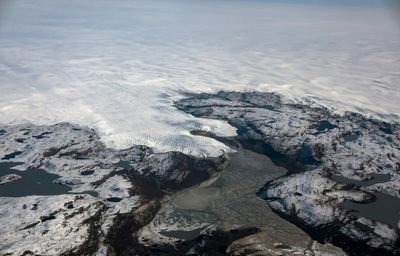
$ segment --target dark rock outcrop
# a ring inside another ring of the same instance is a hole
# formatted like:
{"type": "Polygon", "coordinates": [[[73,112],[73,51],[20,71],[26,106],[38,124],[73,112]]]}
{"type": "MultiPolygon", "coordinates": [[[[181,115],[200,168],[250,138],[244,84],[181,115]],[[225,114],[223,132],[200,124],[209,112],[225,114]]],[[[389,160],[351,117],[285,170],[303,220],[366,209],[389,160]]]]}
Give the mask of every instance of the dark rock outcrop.
{"type": "MultiPolygon", "coordinates": [[[[352,255],[400,255],[399,238],[399,224],[393,226],[383,218],[369,219],[343,206],[343,202],[372,203],[376,198],[375,193],[383,193],[392,197],[395,204],[399,204],[400,178],[400,123],[390,123],[366,117],[356,113],[346,113],[342,116],[333,113],[329,110],[314,103],[302,104],[285,103],[278,94],[253,92],[246,93],[232,92],[220,92],[216,94],[187,95],[185,99],[175,102],[177,108],[198,117],[225,120],[237,129],[237,139],[246,148],[268,155],[275,163],[288,169],[287,175],[265,184],[257,193],[259,197],[263,198],[276,213],[307,231],[311,236],[321,242],[328,241],[345,249],[352,255]],[[361,182],[372,178],[377,175],[390,175],[390,181],[367,186],[338,183],[332,176],[338,176],[361,182]]],[[[380,210],[390,211],[390,206],[380,210]]]]}

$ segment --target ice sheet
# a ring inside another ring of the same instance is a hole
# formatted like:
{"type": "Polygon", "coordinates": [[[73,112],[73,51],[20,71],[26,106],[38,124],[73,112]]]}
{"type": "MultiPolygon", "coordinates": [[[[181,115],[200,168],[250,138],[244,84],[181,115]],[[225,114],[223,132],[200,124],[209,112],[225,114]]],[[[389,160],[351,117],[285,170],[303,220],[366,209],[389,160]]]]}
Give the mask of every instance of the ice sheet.
{"type": "Polygon", "coordinates": [[[375,1],[324,1],[322,5],[315,1],[281,1],[233,0],[197,1],[193,0],[115,1],[99,0],[95,1],[18,0],[0,2],[0,123],[21,123],[50,124],[66,121],[97,128],[107,146],[124,149],[134,144],[146,144],[160,151],[175,150],[196,155],[218,155],[225,146],[208,138],[196,137],[189,134],[190,129],[208,129],[220,135],[234,135],[236,130],[224,122],[197,119],[176,110],[172,101],[181,97],[183,92],[215,92],[221,90],[250,90],[275,91],[285,95],[288,100],[314,100],[339,112],[349,110],[389,119],[397,119],[400,114],[400,10],[397,6],[380,4],[375,1]]]}

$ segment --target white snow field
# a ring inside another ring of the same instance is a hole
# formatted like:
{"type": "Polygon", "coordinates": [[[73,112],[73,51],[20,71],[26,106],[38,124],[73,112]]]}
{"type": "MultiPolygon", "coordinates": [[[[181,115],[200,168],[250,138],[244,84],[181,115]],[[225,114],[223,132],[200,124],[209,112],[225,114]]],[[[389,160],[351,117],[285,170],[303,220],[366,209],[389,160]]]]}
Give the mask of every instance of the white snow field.
{"type": "Polygon", "coordinates": [[[235,129],[222,121],[200,120],[173,108],[173,100],[180,98],[186,92],[216,92],[220,90],[244,90],[275,91],[284,95],[287,100],[302,101],[312,100],[340,112],[350,110],[390,120],[400,117],[400,8],[392,1],[357,0],[339,1],[198,0],[67,0],[1,0],[0,5],[0,124],[15,124],[29,122],[36,124],[52,124],[65,121],[87,126],[97,129],[106,145],[118,149],[130,147],[134,144],[145,144],[159,151],[176,150],[195,155],[217,155],[228,148],[209,138],[190,136],[189,131],[193,129],[208,129],[220,135],[235,135],[235,129]]]}

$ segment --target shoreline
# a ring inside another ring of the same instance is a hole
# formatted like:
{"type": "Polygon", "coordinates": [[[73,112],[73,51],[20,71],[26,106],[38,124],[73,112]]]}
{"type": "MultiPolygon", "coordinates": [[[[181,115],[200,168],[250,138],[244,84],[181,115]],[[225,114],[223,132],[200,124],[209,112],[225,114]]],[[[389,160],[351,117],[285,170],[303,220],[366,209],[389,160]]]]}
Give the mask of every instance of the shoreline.
{"type": "MultiPolygon", "coordinates": [[[[212,191],[205,194],[195,193],[187,201],[191,206],[179,214],[185,221],[169,222],[174,218],[174,211],[164,205],[165,200],[173,200],[191,191],[203,192],[210,188],[224,190],[214,186],[222,180],[230,178],[224,172],[227,164],[232,166],[232,159],[228,161],[226,154],[213,158],[200,158],[177,152],[157,153],[147,146],[136,146],[120,151],[105,147],[94,130],[66,123],[48,126],[21,125],[4,127],[1,131],[0,143],[7,146],[0,152],[5,161],[24,162],[16,169],[40,168],[51,174],[58,175],[57,183],[69,186],[74,193],[95,191],[97,196],[70,194],[51,196],[31,196],[19,198],[0,197],[4,205],[0,209],[0,215],[4,219],[19,213],[7,210],[11,208],[33,211],[16,233],[16,228],[0,222],[9,241],[14,241],[16,247],[10,247],[6,253],[30,252],[39,254],[48,246],[59,252],[68,247],[75,249],[64,251],[64,255],[74,255],[74,251],[87,252],[106,251],[112,254],[133,254],[141,255],[150,252],[156,255],[194,251],[205,252],[218,248],[239,253],[251,248],[253,242],[277,253],[302,251],[321,252],[328,249],[323,243],[329,242],[342,248],[351,255],[372,255],[379,252],[383,255],[395,255],[399,249],[397,245],[398,231],[389,225],[354,214],[340,205],[347,200],[367,204],[377,200],[373,193],[387,193],[396,198],[399,175],[395,172],[398,155],[391,151],[399,151],[399,124],[383,122],[352,113],[341,116],[330,113],[327,109],[281,103],[279,95],[268,93],[248,93],[222,92],[215,94],[202,94],[189,96],[175,103],[177,108],[196,117],[225,120],[238,129],[238,137],[220,137],[201,130],[191,131],[192,135],[211,137],[238,151],[237,155],[246,152],[254,157],[270,158],[271,164],[284,167],[288,170],[273,178],[261,178],[256,185],[243,175],[244,166],[233,187],[249,181],[248,187],[253,186],[252,200],[260,200],[252,206],[266,209],[263,214],[273,214],[278,223],[292,223],[317,241],[298,247],[293,247],[273,238],[260,224],[241,228],[234,224],[220,225],[219,219],[228,219],[235,214],[203,212],[188,218],[192,205],[197,203],[207,205],[208,196],[215,199],[212,191]],[[160,212],[165,215],[157,221],[165,228],[158,229],[159,233],[180,236],[178,240],[152,242],[141,234],[143,227],[154,222],[160,212]],[[35,233],[38,245],[32,252],[18,237],[28,231],[35,233]],[[46,231],[49,237],[63,237],[63,231],[71,235],[70,243],[49,245],[46,237],[38,234],[46,231]],[[93,240],[78,241],[73,238],[78,232],[74,227],[79,227],[91,237],[98,237],[93,240]],[[61,230],[41,223],[60,223],[69,223],[61,230]],[[187,233],[180,233],[180,225],[198,226],[187,233]],[[369,155],[370,160],[361,155],[361,147],[379,155],[369,155]],[[368,182],[375,177],[382,177],[382,182],[368,182]],[[197,222],[192,220],[194,216],[203,220],[197,222]],[[384,164],[379,161],[384,157],[388,158],[384,164]],[[357,155],[345,155],[347,150],[357,155]],[[342,169],[351,162],[350,169],[342,169]],[[164,232],[172,227],[172,233],[164,232]],[[365,169],[356,169],[363,164],[365,169]],[[87,216],[86,211],[96,218],[87,216]],[[386,153],[390,148],[392,155],[386,153]]],[[[236,165],[257,163],[245,157],[236,165]]],[[[226,197],[220,204],[228,203],[232,199],[226,197]]],[[[269,218],[264,217],[256,222],[263,223],[269,218]]],[[[338,248],[331,247],[334,256],[338,248]]],[[[228,155],[235,160],[235,152],[228,155]]]]}
{"type": "MultiPolygon", "coordinates": [[[[397,243],[399,235],[398,228],[379,221],[352,214],[352,210],[341,207],[341,203],[347,200],[367,204],[377,199],[373,194],[382,192],[392,196],[397,204],[399,199],[400,179],[398,168],[400,149],[400,124],[371,119],[356,113],[347,113],[343,116],[339,116],[322,107],[312,107],[312,103],[308,105],[282,103],[280,95],[272,93],[250,92],[246,93],[222,91],[216,94],[191,94],[185,99],[175,102],[177,108],[196,117],[224,120],[238,129],[239,140],[257,141],[262,143],[254,149],[269,156],[279,164],[288,168],[288,173],[262,186],[257,193],[271,208],[276,214],[300,227],[316,240],[323,243],[328,241],[342,248],[352,255],[376,255],[394,255],[400,252],[397,243]],[[390,174],[391,180],[370,186],[357,186],[353,184],[341,184],[330,178],[334,175],[360,182],[372,179],[376,175],[385,175],[390,174]]],[[[391,211],[390,207],[386,207],[383,211],[391,211]]],[[[396,223],[400,218],[397,214],[396,223]]],[[[253,147],[258,144],[250,143],[253,147]]]]}

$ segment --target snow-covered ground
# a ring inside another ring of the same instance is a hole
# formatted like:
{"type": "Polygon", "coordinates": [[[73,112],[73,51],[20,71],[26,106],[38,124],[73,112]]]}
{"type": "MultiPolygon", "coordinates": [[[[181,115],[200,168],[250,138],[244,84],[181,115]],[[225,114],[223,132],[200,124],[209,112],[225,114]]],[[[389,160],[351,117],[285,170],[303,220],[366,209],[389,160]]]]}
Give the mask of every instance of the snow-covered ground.
{"type": "MultiPolygon", "coordinates": [[[[35,168],[60,176],[54,183],[69,185],[75,194],[49,193],[49,197],[31,190],[29,196],[11,197],[0,196],[0,255],[31,255],[35,254],[46,255],[91,255],[97,250],[101,251],[113,246],[112,242],[106,241],[109,234],[119,236],[118,232],[114,230],[118,225],[119,218],[131,218],[141,216],[136,210],[152,219],[152,212],[143,207],[151,200],[155,202],[165,194],[199,183],[215,175],[223,169],[227,160],[226,155],[216,158],[197,158],[177,152],[155,153],[149,148],[144,146],[136,146],[120,151],[106,148],[95,131],[67,123],[62,123],[51,126],[19,125],[13,126],[0,126],[0,163],[19,163],[13,169],[22,173],[28,169],[35,168]],[[121,162],[125,163],[125,167],[121,166],[121,162]]],[[[6,186],[25,178],[21,176],[0,175],[0,186],[6,186]]],[[[140,228],[146,221],[138,221],[136,229],[140,228]]]]}
{"type": "Polygon", "coordinates": [[[333,114],[325,108],[317,108],[312,105],[288,104],[282,103],[280,96],[272,93],[256,93],[221,92],[217,94],[197,94],[175,103],[178,108],[197,117],[227,120],[240,131],[238,136],[242,142],[248,140],[247,147],[271,156],[279,164],[288,168],[288,173],[265,184],[257,193],[260,198],[264,199],[275,212],[323,241],[330,241],[355,255],[398,255],[400,251],[397,242],[399,238],[399,212],[394,206],[399,204],[400,178],[399,174],[400,162],[400,126],[398,122],[389,123],[369,118],[359,114],[349,112],[342,116],[333,114]],[[374,206],[366,210],[355,208],[349,208],[342,203],[350,201],[358,205],[381,202],[380,194],[391,196],[385,204],[374,206]],[[335,175],[348,178],[347,183],[334,178],[335,175]],[[378,174],[391,178],[384,180],[376,179],[378,174]],[[378,214],[373,216],[368,214],[376,210],[378,214]],[[365,183],[361,181],[374,181],[365,183]]]}
{"type": "Polygon", "coordinates": [[[400,115],[400,89],[400,34],[399,7],[389,3],[397,1],[323,1],[324,4],[309,0],[295,1],[247,1],[143,0],[132,1],[80,0],[63,1],[45,0],[4,0],[0,4],[0,124],[31,122],[38,124],[52,124],[64,121],[95,127],[106,145],[116,148],[126,148],[134,144],[144,144],[162,151],[177,150],[193,154],[217,155],[226,147],[212,139],[190,135],[188,131],[194,129],[208,129],[219,135],[232,135],[236,131],[224,122],[198,119],[177,110],[172,106],[172,101],[181,97],[183,92],[214,92],[220,90],[249,90],[276,91],[285,95],[290,99],[311,99],[340,111],[353,110],[391,119],[400,115]]]}

